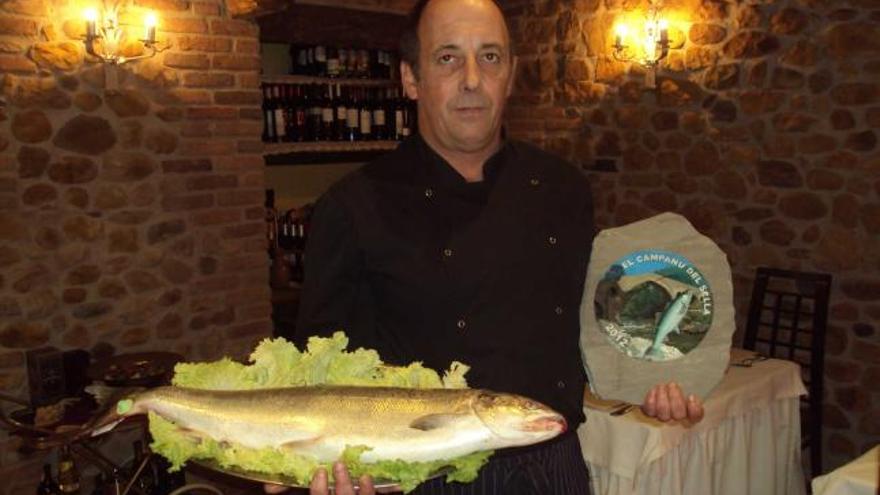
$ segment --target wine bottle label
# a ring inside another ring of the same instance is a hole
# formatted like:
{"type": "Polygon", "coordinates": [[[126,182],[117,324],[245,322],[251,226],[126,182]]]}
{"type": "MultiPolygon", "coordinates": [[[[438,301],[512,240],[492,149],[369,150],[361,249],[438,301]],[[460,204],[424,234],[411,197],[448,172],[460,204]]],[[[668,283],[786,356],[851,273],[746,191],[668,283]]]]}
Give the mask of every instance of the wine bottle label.
{"type": "Polygon", "coordinates": [[[340,72],[340,62],[338,58],[332,58],[327,60],[327,74],[333,76],[337,76],[340,72]]]}
{"type": "Polygon", "coordinates": [[[371,112],[367,111],[362,111],[360,114],[360,128],[362,134],[370,134],[372,130],[372,123],[371,112]]]}
{"type": "Polygon", "coordinates": [[[404,127],[403,116],[403,111],[399,110],[395,110],[395,129],[397,135],[402,135],[404,127]]]}
{"type": "Polygon", "coordinates": [[[347,108],[344,106],[339,106],[337,107],[336,116],[337,120],[342,121],[346,120],[347,118],[347,108]]]}
{"type": "Polygon", "coordinates": [[[407,137],[409,136],[411,132],[409,127],[404,127],[402,130],[401,135],[405,137],[407,137]]]}
{"type": "Polygon", "coordinates": [[[284,113],[283,109],[275,109],[275,134],[278,138],[286,135],[286,122],[284,113]]]}
{"type": "Polygon", "coordinates": [[[324,108],[322,111],[322,121],[326,123],[332,123],[334,120],[334,116],[333,109],[329,107],[328,108],[324,108]]]}
{"type": "Polygon", "coordinates": [[[326,57],[326,51],[324,46],[319,45],[315,47],[315,60],[320,63],[322,63],[326,62],[327,58],[326,57]]]}
{"type": "Polygon", "coordinates": [[[352,128],[357,128],[359,124],[359,111],[355,108],[348,108],[347,111],[347,118],[346,116],[347,127],[352,128]]]}
{"type": "Polygon", "coordinates": [[[380,126],[384,126],[386,122],[385,115],[385,111],[382,109],[378,109],[373,111],[373,120],[376,125],[380,126]]]}

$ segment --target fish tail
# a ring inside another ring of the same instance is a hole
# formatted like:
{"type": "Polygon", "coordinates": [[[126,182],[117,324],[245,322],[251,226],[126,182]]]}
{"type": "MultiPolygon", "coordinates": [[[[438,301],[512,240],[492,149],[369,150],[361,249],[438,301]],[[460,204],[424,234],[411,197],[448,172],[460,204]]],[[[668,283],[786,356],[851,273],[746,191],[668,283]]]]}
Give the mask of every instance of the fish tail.
{"type": "Polygon", "coordinates": [[[652,358],[659,359],[664,357],[662,352],[660,346],[656,346],[652,344],[646,351],[644,356],[652,358]]]}

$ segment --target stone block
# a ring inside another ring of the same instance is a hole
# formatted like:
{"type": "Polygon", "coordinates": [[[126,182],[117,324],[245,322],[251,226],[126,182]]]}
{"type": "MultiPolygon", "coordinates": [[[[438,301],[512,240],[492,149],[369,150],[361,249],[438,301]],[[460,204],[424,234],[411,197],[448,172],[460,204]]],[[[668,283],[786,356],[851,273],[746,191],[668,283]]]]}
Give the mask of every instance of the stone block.
{"type": "Polygon", "coordinates": [[[120,90],[109,90],[105,92],[105,101],[118,117],[123,118],[148,115],[150,108],[150,102],[147,98],[142,90],[128,89],[120,90]]]}
{"type": "Polygon", "coordinates": [[[807,14],[800,10],[788,7],[777,12],[770,18],[770,26],[771,32],[780,35],[791,35],[801,33],[809,23],[809,18],[807,14]]]}
{"type": "Polygon", "coordinates": [[[23,204],[26,206],[36,207],[47,206],[54,204],[58,198],[58,191],[54,186],[47,184],[33,184],[24,189],[21,199],[23,204]]]}
{"type": "MultiPolygon", "coordinates": [[[[0,35],[15,37],[16,36],[34,38],[38,35],[38,23],[33,19],[28,19],[16,16],[4,15],[0,15],[0,35]]],[[[6,7],[6,1],[3,6],[6,7]]]]}
{"type": "Polygon", "coordinates": [[[63,149],[89,155],[97,155],[110,149],[116,144],[117,138],[115,133],[108,121],[103,118],[85,115],[79,115],[63,124],[53,139],[53,144],[63,149]]]}
{"type": "Polygon", "coordinates": [[[62,156],[59,161],[54,162],[50,164],[47,173],[48,177],[54,182],[62,184],[79,184],[88,183],[94,180],[98,175],[97,167],[93,160],[87,157],[72,155],[62,156]]]}
{"type": "Polygon", "coordinates": [[[51,137],[53,130],[52,125],[46,114],[41,111],[35,110],[25,110],[14,115],[12,120],[10,129],[14,137],[21,142],[30,144],[42,142],[47,140],[51,137]]]}
{"type": "Polygon", "coordinates": [[[38,178],[42,176],[48,166],[50,155],[45,149],[29,146],[21,146],[17,154],[17,160],[19,164],[18,169],[18,177],[23,179],[38,178]]]}
{"type": "Polygon", "coordinates": [[[786,217],[798,220],[817,220],[823,218],[829,213],[829,209],[821,197],[814,193],[810,192],[793,192],[784,195],[780,198],[779,207],[780,212],[786,217]]]}
{"type": "Polygon", "coordinates": [[[64,71],[72,71],[79,68],[83,63],[83,58],[84,52],[81,43],[76,43],[72,41],[60,41],[56,42],[47,42],[37,43],[32,46],[30,57],[39,65],[46,68],[64,71]]]}
{"type": "Polygon", "coordinates": [[[724,46],[723,50],[725,56],[735,59],[759,58],[773,53],[779,49],[780,45],[778,38],[768,33],[757,31],[741,31],[733,36],[724,46]]]}
{"type": "Polygon", "coordinates": [[[702,236],[681,216],[667,213],[626,226],[601,232],[597,235],[586,281],[581,313],[581,348],[584,353],[592,391],[603,399],[618,399],[638,404],[654,384],[676,381],[688,392],[705,398],[721,379],[729,359],[730,340],[734,330],[731,278],[725,255],[713,242],[702,236]],[[677,315],[674,322],[681,334],[665,334],[673,322],[672,316],[660,317],[660,332],[655,327],[640,333],[620,324],[633,318],[640,311],[649,311],[652,303],[662,315],[677,315]],[[664,274],[670,270],[680,270],[683,278],[669,278],[664,274]],[[666,270],[648,269],[651,262],[665,266],[666,270]]]}
{"type": "Polygon", "coordinates": [[[727,34],[727,30],[722,25],[702,23],[694,23],[691,26],[688,36],[693,43],[699,45],[709,45],[719,43],[725,39],[727,34]]]}

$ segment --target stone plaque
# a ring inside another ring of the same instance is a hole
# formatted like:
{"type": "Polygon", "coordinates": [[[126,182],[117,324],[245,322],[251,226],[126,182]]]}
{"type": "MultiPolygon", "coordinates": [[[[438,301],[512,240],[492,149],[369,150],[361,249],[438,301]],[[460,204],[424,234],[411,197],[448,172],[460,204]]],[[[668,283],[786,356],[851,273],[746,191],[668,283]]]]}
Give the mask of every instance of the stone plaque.
{"type": "Polygon", "coordinates": [[[722,378],[728,363],[732,336],[735,330],[731,271],[726,256],[713,241],[696,231],[684,217],[669,212],[648,219],[600,232],[595,238],[580,311],[581,333],[580,342],[593,394],[603,399],[621,400],[640,405],[648,391],[656,384],[676,381],[686,393],[706,398],[722,378]]]}

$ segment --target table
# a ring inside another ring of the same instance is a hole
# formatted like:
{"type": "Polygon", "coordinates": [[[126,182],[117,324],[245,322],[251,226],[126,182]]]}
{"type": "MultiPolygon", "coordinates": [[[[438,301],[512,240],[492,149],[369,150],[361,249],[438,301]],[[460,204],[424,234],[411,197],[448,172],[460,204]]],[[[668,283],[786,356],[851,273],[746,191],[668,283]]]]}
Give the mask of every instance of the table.
{"type": "MultiPolygon", "coordinates": [[[[720,384],[704,402],[705,416],[697,425],[680,422],[663,423],[643,415],[637,407],[622,416],[608,414],[617,401],[602,401],[586,393],[584,410],[587,420],[578,430],[584,457],[590,469],[594,495],[619,494],[703,494],[724,495],[761,494],[800,495],[805,493],[805,482],[801,464],[799,396],[806,393],[798,364],[787,361],[772,359],[758,362],[747,368],[731,366],[720,384]]],[[[733,348],[730,363],[735,363],[755,353],[733,348]]]]}
{"type": "Polygon", "coordinates": [[[880,444],[853,461],[827,474],[812,479],[812,489],[814,495],[874,495],[880,492],[880,444]]]}

